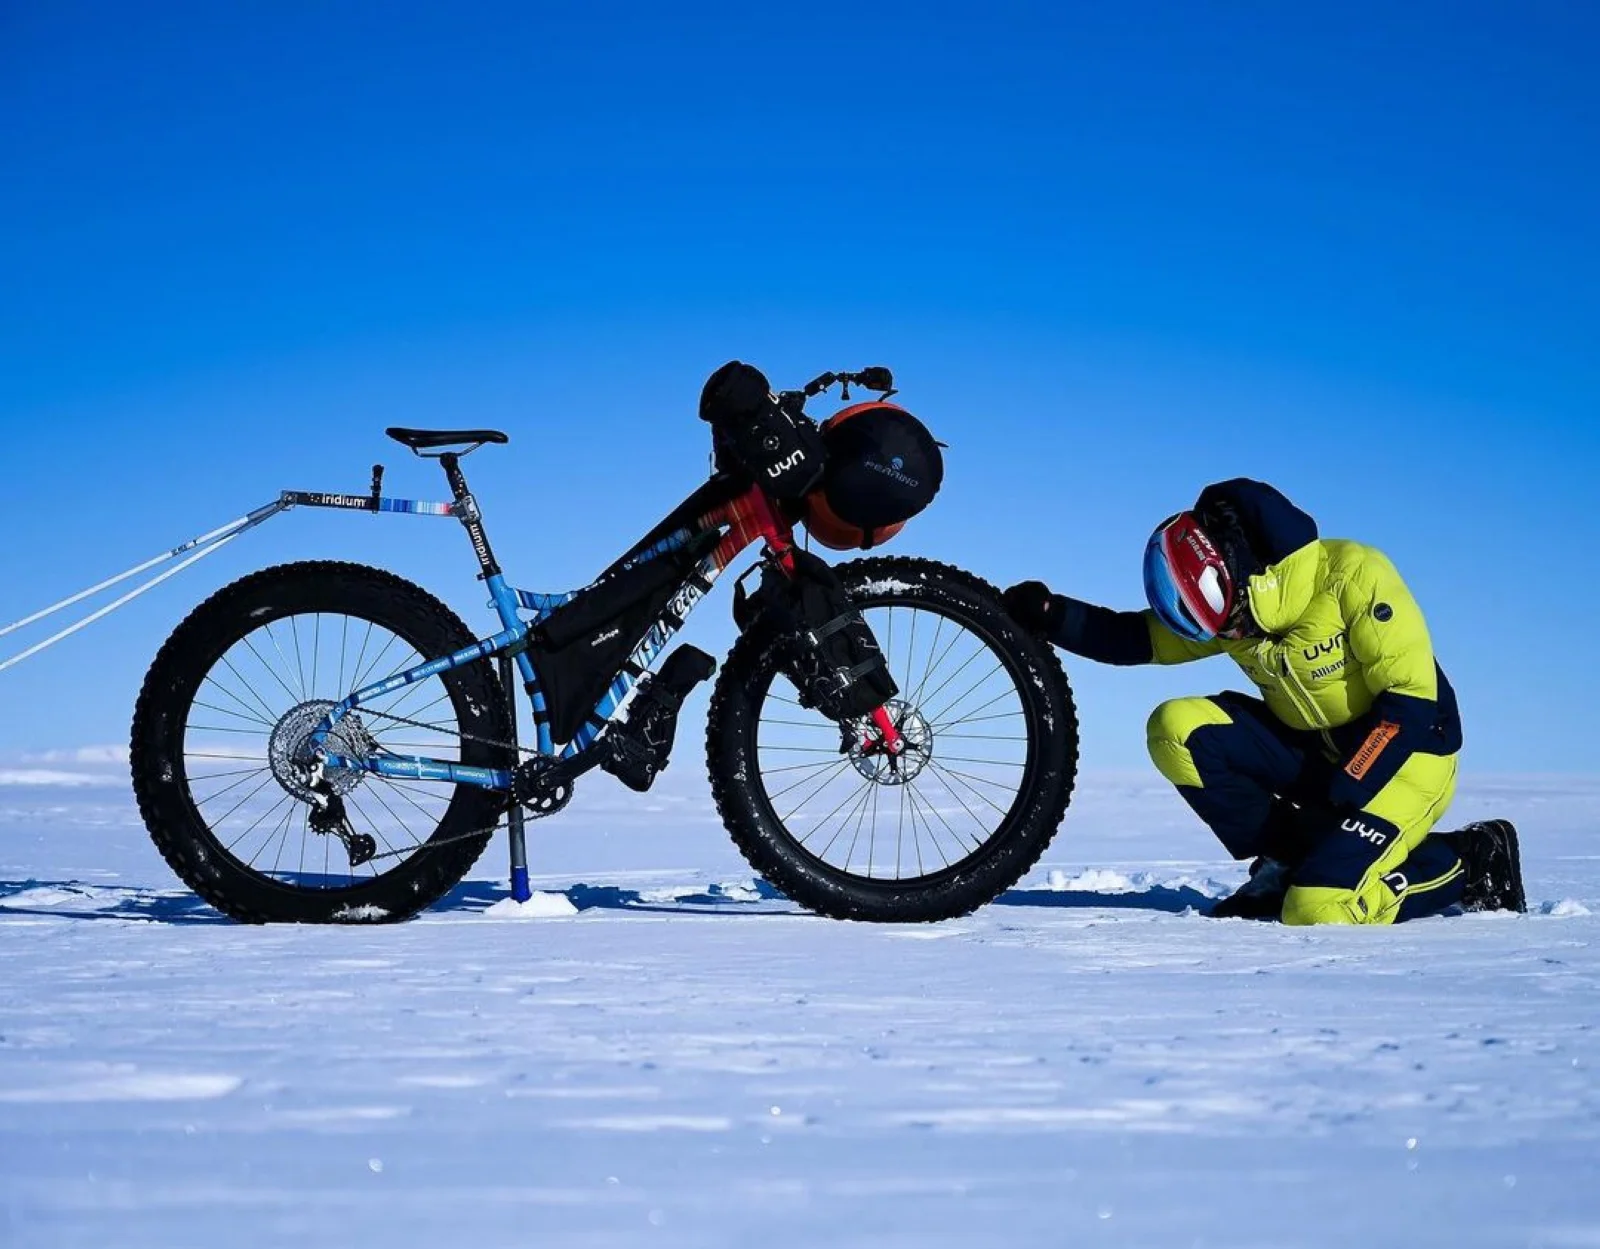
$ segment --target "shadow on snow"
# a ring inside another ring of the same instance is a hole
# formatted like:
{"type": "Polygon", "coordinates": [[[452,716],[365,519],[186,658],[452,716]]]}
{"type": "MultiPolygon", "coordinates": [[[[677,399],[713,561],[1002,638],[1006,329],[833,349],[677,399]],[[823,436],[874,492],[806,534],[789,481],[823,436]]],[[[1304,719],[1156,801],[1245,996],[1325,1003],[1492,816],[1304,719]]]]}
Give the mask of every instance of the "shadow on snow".
{"type": "MultiPolygon", "coordinates": [[[[224,924],[232,922],[192,893],[64,881],[0,880],[0,915],[41,915],[52,918],[133,920],[169,924],[224,924]]],[[[667,914],[760,917],[766,915],[799,913],[783,894],[762,879],[736,883],[643,889],[604,884],[576,883],[558,891],[580,912],[595,910],[667,914]]],[[[1193,886],[1156,885],[1141,889],[1114,892],[1017,888],[1006,891],[991,905],[1001,906],[1136,910],[1172,913],[1209,909],[1214,900],[1193,886]]],[[[424,914],[478,914],[510,896],[503,882],[470,879],[457,885],[424,914]]]]}

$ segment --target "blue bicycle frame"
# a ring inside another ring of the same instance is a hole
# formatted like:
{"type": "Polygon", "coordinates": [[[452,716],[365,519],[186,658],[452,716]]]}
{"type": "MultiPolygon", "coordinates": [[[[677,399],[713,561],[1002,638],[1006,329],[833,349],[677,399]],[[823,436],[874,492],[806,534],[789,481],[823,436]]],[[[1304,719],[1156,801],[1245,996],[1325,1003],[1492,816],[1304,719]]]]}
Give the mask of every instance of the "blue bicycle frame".
{"type": "MultiPolygon", "coordinates": [[[[283,504],[454,517],[464,525],[503,630],[452,654],[436,658],[352,692],[328,712],[310,738],[326,769],[360,770],[387,777],[472,785],[505,792],[513,787],[513,772],[424,757],[385,753],[363,758],[327,750],[327,742],[339,720],[369,701],[454,668],[500,656],[512,656],[532,705],[538,755],[570,761],[590,749],[607,723],[623,708],[639,677],[659,655],[689,613],[710,590],[736,551],[771,527],[773,537],[783,536],[767,515],[760,526],[739,523],[743,514],[738,507],[714,511],[709,520],[726,524],[737,531],[693,567],[572,740],[558,747],[552,738],[546,699],[528,651],[530,636],[544,619],[578,593],[540,594],[511,587],[497,563],[484,530],[481,511],[468,488],[456,452],[437,455],[453,491],[454,503],[444,504],[382,497],[378,492],[382,469],[375,469],[373,493],[368,496],[286,491],[283,504]]],[[[647,542],[613,567],[632,568],[688,546],[695,532],[686,525],[647,542]]]]}

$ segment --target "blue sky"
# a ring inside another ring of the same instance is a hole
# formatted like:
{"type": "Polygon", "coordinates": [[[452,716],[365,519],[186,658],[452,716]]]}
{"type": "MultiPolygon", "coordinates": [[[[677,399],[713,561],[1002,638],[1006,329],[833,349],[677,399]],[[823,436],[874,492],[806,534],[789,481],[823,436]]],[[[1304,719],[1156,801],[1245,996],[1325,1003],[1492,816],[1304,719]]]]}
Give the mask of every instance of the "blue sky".
{"type": "MultiPolygon", "coordinates": [[[[876,361],[894,366],[907,402],[950,443],[946,491],[900,546],[968,566],[1000,584],[1032,574],[1090,599],[1135,606],[1144,536],[1210,479],[1242,473],[1275,481],[1334,533],[1384,547],[1414,585],[1463,702],[1472,769],[1594,771],[1585,730],[1599,691],[1586,630],[1600,614],[1589,538],[1599,446],[1599,90],[1593,70],[1600,9],[1578,4],[737,5],[73,4],[0,5],[0,411],[11,501],[0,560],[0,619],[7,620],[291,488],[360,489],[381,457],[394,493],[439,498],[433,475],[380,436],[386,423],[501,425],[514,442],[468,461],[504,564],[535,589],[580,584],[701,478],[707,442],[693,406],[703,375],[732,355],[759,362],[780,384],[876,361]]],[[[384,563],[424,583],[486,627],[462,534],[448,522],[303,514],[280,520],[94,630],[0,678],[0,751],[18,753],[121,740],[144,667],[165,634],[202,594],[257,565],[322,555],[384,563]]],[[[1144,713],[1160,697],[1239,684],[1231,667],[1127,673],[1072,663],[1089,767],[1142,767],[1144,713]]],[[[724,599],[697,615],[691,638],[717,646],[730,634],[724,599]]]]}

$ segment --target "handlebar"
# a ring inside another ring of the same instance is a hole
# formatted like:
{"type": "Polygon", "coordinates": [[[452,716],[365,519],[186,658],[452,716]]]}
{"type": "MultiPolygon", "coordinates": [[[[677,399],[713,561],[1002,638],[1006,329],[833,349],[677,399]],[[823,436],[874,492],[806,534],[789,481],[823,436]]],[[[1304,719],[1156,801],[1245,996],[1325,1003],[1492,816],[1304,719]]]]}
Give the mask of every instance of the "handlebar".
{"type": "Polygon", "coordinates": [[[895,392],[892,371],[885,366],[870,366],[858,372],[827,372],[807,383],[800,393],[802,400],[818,395],[836,383],[841,385],[841,397],[847,400],[849,396],[848,389],[851,384],[867,390],[878,391],[885,397],[895,392]]]}

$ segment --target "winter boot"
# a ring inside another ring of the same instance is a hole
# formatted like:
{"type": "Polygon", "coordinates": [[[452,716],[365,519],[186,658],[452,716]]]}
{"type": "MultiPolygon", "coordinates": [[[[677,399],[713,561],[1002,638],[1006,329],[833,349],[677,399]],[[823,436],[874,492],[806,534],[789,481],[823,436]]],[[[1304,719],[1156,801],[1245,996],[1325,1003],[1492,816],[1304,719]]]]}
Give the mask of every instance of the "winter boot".
{"type": "Polygon", "coordinates": [[[1473,823],[1448,836],[1462,859],[1466,874],[1466,883],[1461,905],[1465,911],[1505,910],[1523,912],[1527,910],[1516,830],[1509,821],[1497,819],[1473,823]]]}
{"type": "Polygon", "coordinates": [[[1241,887],[1228,897],[1217,903],[1210,913],[1211,918],[1237,918],[1255,920],[1275,920],[1280,919],[1289,883],[1289,869],[1282,863],[1274,859],[1262,857],[1255,860],[1250,869],[1250,877],[1241,887]]]}

